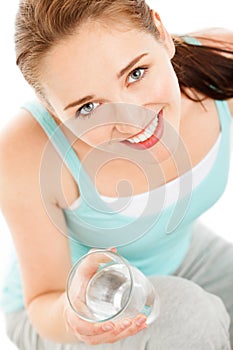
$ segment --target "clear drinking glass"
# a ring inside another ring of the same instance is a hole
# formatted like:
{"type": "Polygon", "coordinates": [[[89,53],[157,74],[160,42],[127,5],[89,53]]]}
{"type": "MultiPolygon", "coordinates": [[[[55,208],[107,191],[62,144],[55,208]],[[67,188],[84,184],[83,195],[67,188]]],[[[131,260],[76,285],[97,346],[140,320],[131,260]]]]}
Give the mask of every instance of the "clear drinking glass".
{"type": "Polygon", "coordinates": [[[69,274],[67,282],[67,297],[71,307],[80,318],[90,322],[102,322],[119,320],[125,318],[134,318],[140,313],[147,315],[147,324],[151,324],[155,320],[159,313],[159,298],[153,286],[146,276],[135,267],[129,264],[128,261],[116,253],[109,250],[102,249],[91,251],[85,255],[74,264],[69,274]]]}

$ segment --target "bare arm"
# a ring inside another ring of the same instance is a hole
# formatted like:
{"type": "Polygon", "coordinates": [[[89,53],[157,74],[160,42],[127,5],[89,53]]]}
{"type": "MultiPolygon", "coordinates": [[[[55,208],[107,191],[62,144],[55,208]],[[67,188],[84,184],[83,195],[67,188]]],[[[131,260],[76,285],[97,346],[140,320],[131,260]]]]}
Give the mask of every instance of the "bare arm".
{"type": "MultiPolygon", "coordinates": [[[[115,325],[108,323],[111,328],[105,328],[106,325],[92,325],[78,318],[69,307],[65,293],[66,281],[71,265],[70,253],[68,240],[65,235],[66,227],[62,211],[57,204],[57,198],[60,194],[56,184],[57,169],[56,162],[51,164],[49,170],[44,175],[45,183],[40,183],[39,174],[47,169],[42,167],[47,139],[42,130],[28,113],[24,111],[6,128],[1,136],[0,153],[0,165],[1,169],[0,184],[2,189],[0,197],[1,209],[11,231],[18,257],[22,278],[24,295],[26,307],[30,320],[37,331],[42,337],[61,343],[69,343],[82,341],[89,344],[112,343],[136,333],[146,327],[145,316],[141,322],[137,322],[141,317],[131,320],[126,325],[123,321],[115,325]]],[[[52,153],[51,163],[57,156],[52,153]]]]}
{"type": "Polygon", "coordinates": [[[55,200],[52,196],[53,189],[47,194],[46,203],[42,202],[41,189],[39,181],[40,166],[46,139],[45,135],[37,133],[31,120],[26,112],[21,112],[16,124],[13,120],[1,136],[1,156],[0,160],[1,166],[1,209],[11,231],[19,260],[23,283],[25,303],[30,318],[39,335],[56,340],[72,341],[72,336],[66,332],[64,321],[62,316],[64,305],[64,294],[67,275],[71,265],[68,240],[61,231],[65,232],[65,223],[62,212],[56,205],[55,200]],[[54,224],[55,219],[59,226],[54,224]]]}

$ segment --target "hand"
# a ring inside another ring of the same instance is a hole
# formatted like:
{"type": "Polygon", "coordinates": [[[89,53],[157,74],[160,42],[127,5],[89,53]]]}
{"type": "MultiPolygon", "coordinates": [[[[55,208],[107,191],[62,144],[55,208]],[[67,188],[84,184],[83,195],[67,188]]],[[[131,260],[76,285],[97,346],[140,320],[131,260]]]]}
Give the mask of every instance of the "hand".
{"type": "MultiPolygon", "coordinates": [[[[66,299],[66,303],[64,315],[66,327],[69,332],[77,337],[81,341],[87,344],[92,345],[107,343],[113,343],[127,337],[135,334],[147,327],[146,322],[146,315],[138,315],[133,319],[128,318],[115,322],[111,321],[99,323],[94,323],[86,321],[80,318],[71,307],[66,299]]],[[[78,310],[82,312],[83,310],[87,314],[87,308],[85,302],[86,288],[90,279],[96,272],[100,263],[107,262],[110,260],[109,259],[105,254],[96,256],[92,255],[88,256],[84,261],[82,261],[75,273],[69,287],[69,297],[72,301],[73,306],[78,310]]],[[[112,247],[111,251],[116,251],[116,249],[112,247]]]]}
{"type": "Polygon", "coordinates": [[[125,338],[136,334],[143,329],[147,328],[145,315],[139,315],[133,319],[124,319],[117,322],[113,322],[111,321],[103,323],[91,323],[83,320],[79,318],[67,303],[64,313],[64,317],[67,331],[76,336],[78,340],[85,343],[89,345],[94,345],[108,343],[112,343],[116,342],[125,338]]]}

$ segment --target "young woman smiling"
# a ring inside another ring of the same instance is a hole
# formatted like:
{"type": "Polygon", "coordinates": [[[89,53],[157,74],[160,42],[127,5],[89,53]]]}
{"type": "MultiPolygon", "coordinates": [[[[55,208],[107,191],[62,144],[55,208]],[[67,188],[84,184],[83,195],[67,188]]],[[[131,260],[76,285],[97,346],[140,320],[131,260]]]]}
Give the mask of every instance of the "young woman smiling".
{"type": "Polygon", "coordinates": [[[9,338],[21,349],[85,350],[94,348],[99,349],[230,349],[233,342],[233,309],[232,298],[233,276],[233,246],[199,224],[198,217],[216,202],[223,192],[227,182],[230,154],[229,146],[233,91],[233,34],[225,30],[209,30],[180,37],[170,35],[163,25],[159,15],[142,0],[90,0],[21,0],[17,16],[15,38],[17,63],[27,81],[35,90],[37,98],[24,104],[21,110],[1,134],[1,208],[11,231],[15,246],[15,256],[5,282],[2,298],[9,338]],[[73,263],[90,249],[116,247],[118,252],[150,278],[160,296],[161,310],[158,319],[148,328],[144,314],[114,323],[91,324],[78,318],[68,304],[66,296],[66,280],[73,263]]]}

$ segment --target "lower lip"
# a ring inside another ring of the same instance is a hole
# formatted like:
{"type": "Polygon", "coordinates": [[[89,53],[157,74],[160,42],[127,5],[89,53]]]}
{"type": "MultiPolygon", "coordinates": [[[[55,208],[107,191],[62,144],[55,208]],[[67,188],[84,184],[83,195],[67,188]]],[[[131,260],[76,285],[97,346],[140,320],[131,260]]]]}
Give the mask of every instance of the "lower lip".
{"type": "Polygon", "coordinates": [[[164,127],[163,116],[163,111],[161,110],[158,115],[158,124],[155,130],[153,135],[148,139],[144,141],[137,143],[132,143],[126,140],[122,141],[121,142],[132,148],[139,150],[143,150],[148,149],[154,146],[161,138],[163,134],[164,127]]]}

